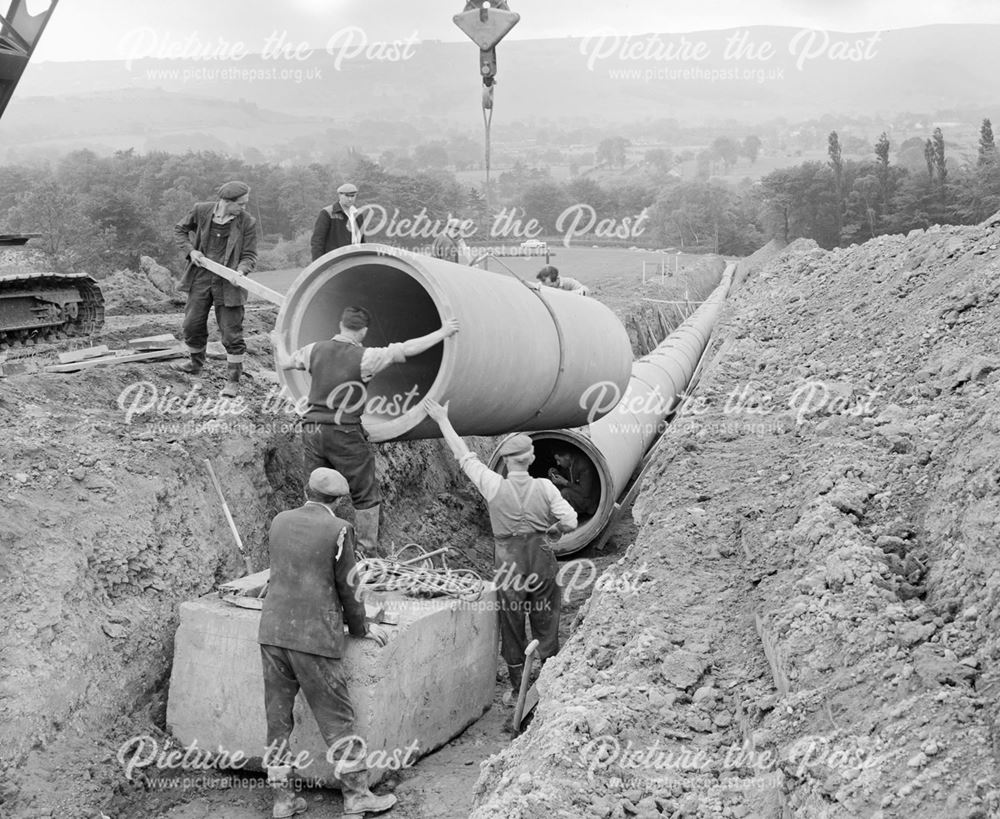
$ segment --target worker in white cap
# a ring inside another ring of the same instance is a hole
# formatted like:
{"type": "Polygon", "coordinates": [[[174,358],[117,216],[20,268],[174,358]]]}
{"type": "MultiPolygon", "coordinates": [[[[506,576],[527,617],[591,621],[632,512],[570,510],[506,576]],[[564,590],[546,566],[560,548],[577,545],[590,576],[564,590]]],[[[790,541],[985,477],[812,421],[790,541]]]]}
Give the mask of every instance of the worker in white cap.
{"type": "Polygon", "coordinates": [[[293,708],[298,691],[302,691],[329,750],[326,757],[333,763],[344,796],[344,815],[387,811],[397,802],[394,795],[377,796],[369,790],[363,740],[356,732],[355,716],[342,663],[345,621],[351,637],[372,639],[381,647],[389,642],[386,628],[365,621],[365,608],[357,593],[353,527],[336,515],[333,508],[339,498],[350,492],[346,478],[334,469],[318,468],[310,474],[304,506],[279,513],[271,524],[269,536],[270,577],[258,631],[263,670],[268,744],[264,761],[274,793],[273,818],[284,819],[305,811],[308,803],[291,789],[292,755],[289,743],[294,727],[293,708]]]}
{"type": "Polygon", "coordinates": [[[531,477],[527,469],[534,460],[533,442],[527,434],[517,434],[505,441],[499,450],[506,467],[506,478],[487,468],[467,446],[451,425],[446,406],[427,398],[423,403],[428,415],[438,423],[444,438],[463,470],[487,501],[495,545],[494,557],[500,607],[501,654],[507,665],[513,697],[520,688],[526,645],[525,613],[530,620],[532,636],[539,641],[538,651],[541,662],[557,653],[561,590],[557,582],[557,564],[550,545],[562,534],[577,528],[577,514],[549,479],[531,477]]]}
{"type": "Polygon", "coordinates": [[[348,182],[337,187],[338,201],[322,209],[317,218],[311,239],[311,254],[314,261],[332,250],[349,245],[356,245],[364,242],[363,226],[365,217],[355,209],[358,190],[356,185],[348,182]]]}

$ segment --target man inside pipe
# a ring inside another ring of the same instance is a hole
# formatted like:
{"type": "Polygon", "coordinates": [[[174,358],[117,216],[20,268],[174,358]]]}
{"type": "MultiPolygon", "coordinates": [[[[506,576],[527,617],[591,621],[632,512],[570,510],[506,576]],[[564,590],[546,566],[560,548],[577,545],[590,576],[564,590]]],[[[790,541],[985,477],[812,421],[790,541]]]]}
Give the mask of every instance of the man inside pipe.
{"type": "Polygon", "coordinates": [[[495,545],[494,558],[500,606],[501,653],[507,665],[512,692],[508,699],[516,697],[520,687],[527,642],[525,620],[527,613],[533,637],[539,641],[538,652],[542,663],[559,651],[558,632],[562,589],[558,586],[556,560],[550,545],[559,535],[577,528],[577,514],[549,479],[530,477],[528,468],[535,458],[532,439],[523,433],[513,436],[500,447],[507,471],[506,478],[489,469],[469,449],[450,423],[446,407],[431,399],[425,399],[424,406],[428,415],[438,423],[444,438],[463,470],[487,501],[495,545]]]}
{"type": "Polygon", "coordinates": [[[363,307],[349,306],[341,314],[339,334],[327,341],[312,343],[290,354],[280,333],[272,332],[275,367],[303,370],[310,374],[311,382],[302,427],[306,481],[314,468],[331,466],[340,471],[347,479],[355,512],[355,526],[361,547],[366,555],[386,555],[380,551],[378,539],[381,492],[376,475],[374,454],[362,424],[368,382],[378,373],[395,363],[400,363],[429,349],[458,332],[458,319],[447,319],[440,329],[427,335],[382,347],[365,348],[362,344],[371,321],[371,314],[363,307]]]}
{"type": "Polygon", "coordinates": [[[371,638],[382,648],[388,643],[388,633],[382,626],[365,622],[365,608],[358,595],[354,531],[350,524],[336,516],[333,506],[350,491],[345,477],[335,470],[320,467],[311,473],[305,493],[307,499],[304,506],[279,513],[272,522],[269,534],[270,579],[263,604],[258,632],[263,671],[268,746],[264,761],[274,794],[272,817],[282,819],[306,811],[307,802],[294,794],[289,781],[292,773],[290,738],[294,728],[293,708],[298,690],[302,690],[326,744],[342,789],[345,815],[387,811],[397,802],[395,795],[378,796],[369,791],[364,741],[355,731],[355,716],[342,663],[345,621],[352,638],[371,638]]]}
{"type": "Polygon", "coordinates": [[[536,279],[546,286],[564,290],[580,295],[589,295],[589,288],[577,280],[569,277],[560,276],[558,269],[552,265],[546,265],[536,274],[536,279]]]}
{"type": "Polygon", "coordinates": [[[312,261],[335,249],[354,244],[360,244],[365,241],[363,233],[363,214],[357,213],[355,206],[358,189],[353,183],[344,183],[337,188],[338,201],[321,209],[315,223],[310,245],[312,261]]]}
{"type": "Polygon", "coordinates": [[[218,201],[196,203],[187,216],[174,227],[175,241],[187,258],[188,264],[178,289],[188,293],[182,332],[191,359],[175,368],[192,375],[200,374],[205,364],[208,335],[208,314],[214,303],[216,319],[227,355],[227,382],[222,392],[223,397],[237,397],[246,348],[243,336],[244,307],[248,291],[229,282],[199,265],[205,257],[248,276],[255,269],[257,258],[257,234],[256,221],[246,210],[251,188],[243,182],[231,181],[218,187],[218,201]]]}
{"type": "Polygon", "coordinates": [[[559,448],[553,454],[556,466],[549,469],[548,476],[563,496],[580,516],[592,516],[596,511],[599,500],[599,483],[596,471],[593,466],[585,457],[566,448],[559,448]]]}

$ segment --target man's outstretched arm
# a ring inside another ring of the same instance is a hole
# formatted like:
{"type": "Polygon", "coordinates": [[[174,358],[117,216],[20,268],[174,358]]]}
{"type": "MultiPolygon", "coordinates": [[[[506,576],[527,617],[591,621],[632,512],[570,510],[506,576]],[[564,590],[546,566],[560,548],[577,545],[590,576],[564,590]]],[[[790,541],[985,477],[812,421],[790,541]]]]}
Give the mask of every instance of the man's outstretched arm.
{"type": "Polygon", "coordinates": [[[408,357],[417,355],[429,349],[445,339],[454,335],[459,331],[458,319],[452,318],[445,321],[440,329],[424,336],[408,340],[402,343],[403,353],[408,357]]]}
{"type": "Polygon", "coordinates": [[[432,399],[425,399],[423,405],[429,416],[438,423],[445,441],[458,461],[462,469],[487,501],[495,497],[502,484],[501,476],[487,467],[479,459],[477,455],[470,450],[451,424],[447,414],[447,405],[443,406],[432,399]]]}
{"type": "Polygon", "coordinates": [[[361,364],[361,380],[366,383],[376,374],[386,369],[393,364],[405,362],[406,358],[417,355],[458,332],[459,328],[458,320],[453,318],[446,321],[439,330],[429,334],[402,342],[394,342],[385,347],[373,347],[365,348],[361,364]]]}
{"type": "Polygon", "coordinates": [[[424,406],[428,416],[435,420],[441,430],[443,438],[448,445],[456,459],[460,461],[471,452],[463,440],[454,429],[447,414],[447,407],[429,398],[424,400],[424,406]]]}

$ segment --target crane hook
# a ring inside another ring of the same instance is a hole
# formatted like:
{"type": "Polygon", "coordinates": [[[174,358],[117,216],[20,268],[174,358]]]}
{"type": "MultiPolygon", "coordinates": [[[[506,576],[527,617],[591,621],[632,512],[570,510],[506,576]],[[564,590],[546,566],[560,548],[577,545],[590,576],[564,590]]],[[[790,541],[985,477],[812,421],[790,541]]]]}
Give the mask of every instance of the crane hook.
{"type": "MultiPolygon", "coordinates": [[[[510,11],[506,0],[467,0],[464,10],[452,18],[455,24],[480,47],[480,74],[487,89],[493,87],[497,66],[495,47],[519,21],[521,17],[516,13],[510,11]]],[[[484,107],[486,107],[486,93],[484,89],[484,107]]]]}

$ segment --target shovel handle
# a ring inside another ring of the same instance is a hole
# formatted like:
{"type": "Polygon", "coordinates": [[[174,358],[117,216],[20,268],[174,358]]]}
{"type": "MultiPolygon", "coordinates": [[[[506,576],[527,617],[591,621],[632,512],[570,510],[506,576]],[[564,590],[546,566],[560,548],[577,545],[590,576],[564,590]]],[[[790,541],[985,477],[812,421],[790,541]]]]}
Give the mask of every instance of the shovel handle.
{"type": "Polygon", "coordinates": [[[204,461],[210,476],[213,485],[221,503],[223,511],[232,533],[238,550],[243,559],[247,576],[253,572],[252,565],[232,516],[219,481],[210,460],[206,458],[204,461]]]}

